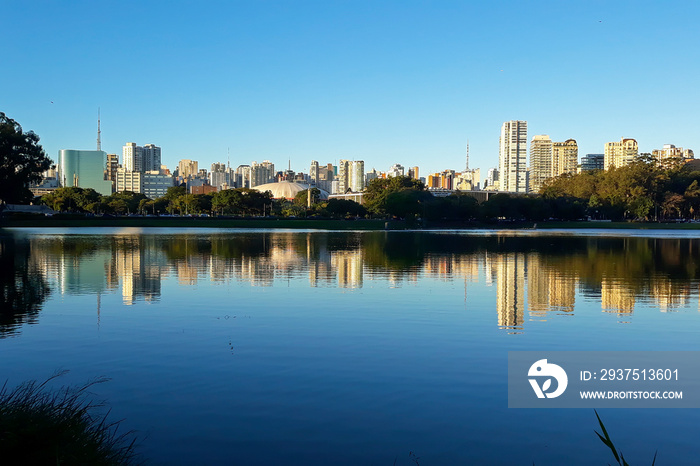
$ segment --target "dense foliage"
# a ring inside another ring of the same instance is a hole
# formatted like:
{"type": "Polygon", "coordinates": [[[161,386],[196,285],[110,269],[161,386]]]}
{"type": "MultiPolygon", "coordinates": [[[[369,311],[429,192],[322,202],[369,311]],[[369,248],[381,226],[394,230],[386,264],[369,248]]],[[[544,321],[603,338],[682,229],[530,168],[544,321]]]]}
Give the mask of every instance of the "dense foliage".
{"type": "Polygon", "coordinates": [[[644,220],[697,219],[700,214],[700,171],[695,171],[678,159],[670,159],[662,163],[655,160],[647,154],[642,154],[630,165],[605,171],[589,171],[574,175],[567,175],[547,180],[541,191],[542,198],[549,200],[565,199],[594,218],[644,220]]]}
{"type": "Polygon", "coordinates": [[[7,117],[4,112],[0,112],[0,203],[24,203],[32,200],[32,195],[28,188],[30,183],[41,181],[43,172],[51,167],[51,161],[46,155],[42,147],[39,143],[39,138],[33,131],[23,132],[22,127],[15,121],[7,117]]]}

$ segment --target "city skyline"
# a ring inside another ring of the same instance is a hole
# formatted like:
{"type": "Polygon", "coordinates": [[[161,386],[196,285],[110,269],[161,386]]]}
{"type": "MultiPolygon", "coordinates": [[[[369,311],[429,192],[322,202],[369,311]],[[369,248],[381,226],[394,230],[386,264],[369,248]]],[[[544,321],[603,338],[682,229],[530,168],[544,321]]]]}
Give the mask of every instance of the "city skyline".
{"type": "Polygon", "coordinates": [[[163,149],[163,163],[172,168],[181,159],[198,160],[206,165],[231,159],[232,165],[255,160],[291,161],[294,171],[307,171],[310,160],[365,160],[365,168],[383,170],[395,163],[420,167],[425,174],[464,166],[466,141],[470,143],[470,166],[487,170],[498,165],[498,128],[505,120],[528,120],[529,134],[546,134],[555,140],[577,139],[580,154],[602,153],[605,142],[636,138],[643,153],[671,143],[681,147],[699,147],[693,116],[700,100],[693,92],[695,70],[692,19],[700,6],[686,1],[657,5],[622,2],[539,3],[536,7],[511,1],[495,6],[446,2],[438,6],[389,2],[341,4],[222,4],[199,10],[157,3],[83,6],[37,2],[33,15],[27,15],[22,4],[7,4],[3,31],[32,53],[6,56],[3,84],[14,91],[3,96],[1,110],[40,136],[48,155],[55,160],[60,149],[94,150],[97,109],[101,108],[102,149],[117,154],[126,142],[154,143],[163,149]],[[526,46],[520,54],[502,53],[513,41],[526,46]],[[539,29],[527,26],[535,19],[549,27],[539,29]],[[631,66],[610,66],[623,60],[631,66]],[[551,64],[542,65],[543,55],[551,64]]]}

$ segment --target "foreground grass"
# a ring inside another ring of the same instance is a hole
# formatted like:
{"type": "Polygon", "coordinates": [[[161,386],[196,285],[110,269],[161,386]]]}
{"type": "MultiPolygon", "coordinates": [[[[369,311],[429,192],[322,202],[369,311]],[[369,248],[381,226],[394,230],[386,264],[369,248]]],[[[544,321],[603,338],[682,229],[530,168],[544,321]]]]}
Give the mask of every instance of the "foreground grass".
{"type": "Polygon", "coordinates": [[[119,422],[107,421],[107,414],[96,413],[104,410],[104,403],[91,401],[88,388],[108,380],[103,378],[96,379],[83,385],[50,390],[47,386],[49,382],[66,372],[60,372],[41,383],[34,381],[26,382],[10,390],[5,383],[0,390],[0,452],[3,458],[14,458],[17,464],[68,465],[74,464],[107,465],[128,465],[138,463],[134,448],[136,439],[132,432],[118,433],[119,422]]]}

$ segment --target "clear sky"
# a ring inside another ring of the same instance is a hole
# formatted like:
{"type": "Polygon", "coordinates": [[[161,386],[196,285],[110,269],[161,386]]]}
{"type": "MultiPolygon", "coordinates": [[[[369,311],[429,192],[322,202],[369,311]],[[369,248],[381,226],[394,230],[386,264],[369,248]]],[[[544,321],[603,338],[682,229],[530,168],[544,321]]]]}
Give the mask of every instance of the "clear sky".
{"type": "Polygon", "coordinates": [[[164,163],[173,168],[180,158],[196,159],[204,169],[216,161],[226,161],[228,148],[232,166],[268,159],[283,169],[290,158],[293,170],[307,172],[311,159],[326,163],[345,158],[365,161],[366,169],[386,170],[394,163],[420,167],[422,174],[445,169],[463,169],[467,138],[470,144],[470,167],[485,170],[498,165],[498,142],[501,122],[514,119],[528,120],[528,139],[537,134],[549,134],[554,141],[576,138],[580,154],[603,152],[603,143],[633,136],[644,153],[668,143],[700,151],[698,124],[700,50],[698,37],[700,2],[694,1],[419,1],[225,1],[217,2],[137,1],[5,1],[0,12],[3,47],[0,56],[0,110],[40,136],[47,153],[55,160],[59,149],[95,149],[97,108],[101,106],[103,151],[120,154],[125,142],[161,145],[164,163]]]}

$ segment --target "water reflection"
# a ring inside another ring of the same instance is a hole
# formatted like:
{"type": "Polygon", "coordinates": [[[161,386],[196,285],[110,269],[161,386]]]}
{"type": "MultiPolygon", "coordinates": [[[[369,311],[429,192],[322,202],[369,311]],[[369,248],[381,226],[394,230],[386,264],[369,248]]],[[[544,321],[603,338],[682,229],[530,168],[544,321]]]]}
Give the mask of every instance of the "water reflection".
{"type": "Polygon", "coordinates": [[[44,302],[50,294],[50,289],[44,275],[44,270],[32,258],[32,253],[30,243],[24,240],[18,240],[11,236],[0,234],[0,338],[15,335],[21,325],[36,323],[39,312],[44,302]]]}
{"type": "Polygon", "coordinates": [[[0,332],[12,332],[20,323],[32,321],[49,291],[45,276],[55,284],[61,294],[88,294],[121,293],[124,305],[131,305],[138,301],[156,302],[160,299],[162,281],[172,276],[182,287],[195,286],[201,281],[225,284],[234,281],[252,286],[271,287],[294,280],[308,281],[308,286],[359,289],[376,280],[384,280],[393,288],[427,279],[464,283],[466,300],[468,287],[495,287],[495,324],[514,333],[523,330],[526,321],[574,315],[577,298],[599,302],[601,311],[617,315],[620,322],[629,322],[638,303],[651,304],[663,313],[689,307],[697,297],[700,256],[698,240],[690,238],[588,237],[531,235],[485,235],[438,233],[380,232],[354,233],[315,232],[311,233],[276,232],[169,234],[74,235],[29,235],[20,240],[8,236],[2,240],[2,284],[5,302],[0,332]]]}

